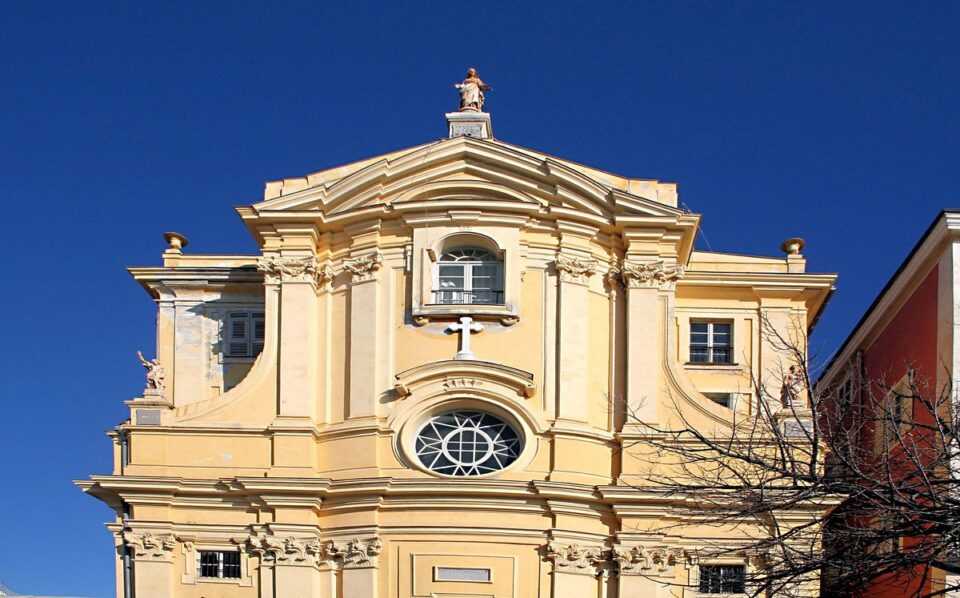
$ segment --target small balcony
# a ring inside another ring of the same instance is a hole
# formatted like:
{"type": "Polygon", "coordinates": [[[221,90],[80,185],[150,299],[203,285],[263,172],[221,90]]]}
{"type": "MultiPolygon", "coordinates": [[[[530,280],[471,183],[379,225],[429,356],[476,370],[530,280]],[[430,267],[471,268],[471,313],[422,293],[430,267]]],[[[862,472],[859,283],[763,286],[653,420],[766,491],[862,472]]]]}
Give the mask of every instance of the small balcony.
{"type": "Polygon", "coordinates": [[[451,288],[446,288],[432,291],[432,298],[431,305],[504,305],[504,295],[503,291],[486,290],[470,290],[451,288]]]}

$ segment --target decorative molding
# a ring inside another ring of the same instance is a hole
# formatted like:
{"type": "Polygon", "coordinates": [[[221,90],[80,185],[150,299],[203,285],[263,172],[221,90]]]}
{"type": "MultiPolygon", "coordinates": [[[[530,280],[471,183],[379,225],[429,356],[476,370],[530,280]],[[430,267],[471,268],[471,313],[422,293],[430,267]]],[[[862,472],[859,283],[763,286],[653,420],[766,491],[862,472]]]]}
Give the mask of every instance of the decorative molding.
{"type": "Polygon", "coordinates": [[[266,256],[258,259],[257,266],[258,270],[263,272],[265,283],[274,284],[284,282],[310,282],[315,284],[319,287],[332,282],[334,273],[329,263],[320,263],[316,257],[294,258],[289,258],[274,256],[266,256]]]}
{"type": "Polygon", "coordinates": [[[382,266],[383,262],[382,256],[378,251],[352,260],[345,260],[343,263],[343,269],[350,274],[353,282],[360,282],[374,279],[377,271],[382,266]]]}
{"type": "Polygon", "coordinates": [[[573,573],[589,575],[596,575],[597,571],[605,567],[607,560],[604,549],[597,547],[584,547],[577,544],[566,545],[550,542],[544,548],[545,558],[553,563],[554,570],[558,572],[573,573]]]}
{"type": "Polygon", "coordinates": [[[320,568],[362,568],[378,566],[378,558],[382,550],[382,543],[378,537],[365,541],[354,539],[344,544],[338,544],[331,540],[324,542],[318,539],[299,539],[292,536],[280,540],[272,535],[259,536],[254,534],[247,538],[233,539],[234,543],[247,547],[249,551],[257,555],[266,563],[276,565],[293,565],[314,566],[320,568]]]}
{"type": "MultiPolygon", "coordinates": [[[[431,387],[442,393],[476,390],[483,385],[486,392],[507,396],[514,393],[521,398],[532,398],[537,392],[533,374],[514,368],[490,362],[451,359],[446,361],[434,362],[412,368],[395,375],[394,390],[401,396],[407,396],[425,387],[431,387]]],[[[427,396],[431,395],[428,388],[427,396]]]]}
{"type": "Polygon", "coordinates": [[[633,288],[645,287],[663,289],[673,289],[677,281],[683,278],[685,273],[685,266],[678,264],[667,264],[664,260],[638,263],[623,260],[620,269],[620,276],[623,283],[626,287],[633,288]]]}
{"type": "Polygon", "coordinates": [[[156,536],[149,532],[141,534],[125,531],[122,534],[123,541],[132,551],[134,557],[146,560],[166,560],[172,557],[172,553],[177,545],[177,538],[172,534],[167,534],[156,536]]]}
{"type": "Polygon", "coordinates": [[[382,544],[378,536],[368,541],[362,541],[354,539],[345,544],[337,544],[331,541],[327,544],[326,549],[331,558],[339,563],[340,567],[344,569],[378,567],[378,558],[382,551],[382,544]]]}
{"type": "Polygon", "coordinates": [[[620,546],[614,547],[611,556],[616,563],[620,574],[652,575],[671,574],[674,568],[685,556],[681,550],[673,548],[663,547],[644,548],[638,545],[631,548],[620,546]]]}
{"type": "Polygon", "coordinates": [[[464,377],[458,378],[445,378],[442,385],[445,390],[450,391],[465,388],[474,388],[483,385],[483,381],[476,378],[464,377]]]}
{"type": "Polygon", "coordinates": [[[577,257],[558,254],[555,261],[555,267],[559,275],[561,281],[586,284],[589,277],[598,271],[598,264],[596,260],[588,259],[584,259],[577,257]]]}
{"type": "Polygon", "coordinates": [[[610,262],[604,275],[604,279],[609,290],[613,291],[620,287],[622,280],[622,274],[620,266],[617,262],[610,262]]]}

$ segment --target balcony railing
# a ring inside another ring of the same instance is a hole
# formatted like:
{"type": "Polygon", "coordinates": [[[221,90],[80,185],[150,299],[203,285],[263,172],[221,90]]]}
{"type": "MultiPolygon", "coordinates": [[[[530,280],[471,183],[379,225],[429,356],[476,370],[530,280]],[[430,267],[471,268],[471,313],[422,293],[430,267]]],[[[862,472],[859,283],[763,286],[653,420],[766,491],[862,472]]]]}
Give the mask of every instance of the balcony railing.
{"type": "Polygon", "coordinates": [[[715,363],[728,364],[733,363],[732,358],[732,347],[726,346],[710,346],[690,346],[690,363],[715,363]]]}
{"type": "Polygon", "coordinates": [[[483,290],[475,290],[449,289],[435,290],[432,293],[432,304],[445,305],[504,305],[504,296],[503,291],[483,290]]]}

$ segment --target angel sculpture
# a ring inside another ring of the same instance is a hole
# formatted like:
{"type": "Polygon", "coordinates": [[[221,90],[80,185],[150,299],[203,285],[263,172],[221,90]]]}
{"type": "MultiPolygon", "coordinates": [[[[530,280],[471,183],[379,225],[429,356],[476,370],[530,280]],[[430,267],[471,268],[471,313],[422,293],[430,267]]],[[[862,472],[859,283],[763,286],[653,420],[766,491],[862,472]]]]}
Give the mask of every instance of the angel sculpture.
{"type": "Polygon", "coordinates": [[[146,373],[147,389],[153,389],[162,392],[165,388],[165,370],[157,358],[149,361],[144,358],[141,351],[137,351],[137,355],[141,363],[147,371],[146,373]]]}

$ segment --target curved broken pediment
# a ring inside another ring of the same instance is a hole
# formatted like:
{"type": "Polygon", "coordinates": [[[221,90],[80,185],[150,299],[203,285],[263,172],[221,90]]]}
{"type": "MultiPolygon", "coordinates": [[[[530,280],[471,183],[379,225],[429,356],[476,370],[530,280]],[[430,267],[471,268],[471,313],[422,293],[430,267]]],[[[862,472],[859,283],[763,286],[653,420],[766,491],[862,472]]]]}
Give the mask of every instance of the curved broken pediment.
{"type": "Polygon", "coordinates": [[[458,393],[506,396],[515,395],[525,399],[535,395],[536,391],[533,374],[519,369],[491,362],[472,360],[446,360],[426,364],[409,369],[396,375],[395,392],[401,398],[416,395],[422,398],[448,393],[458,393]]]}

